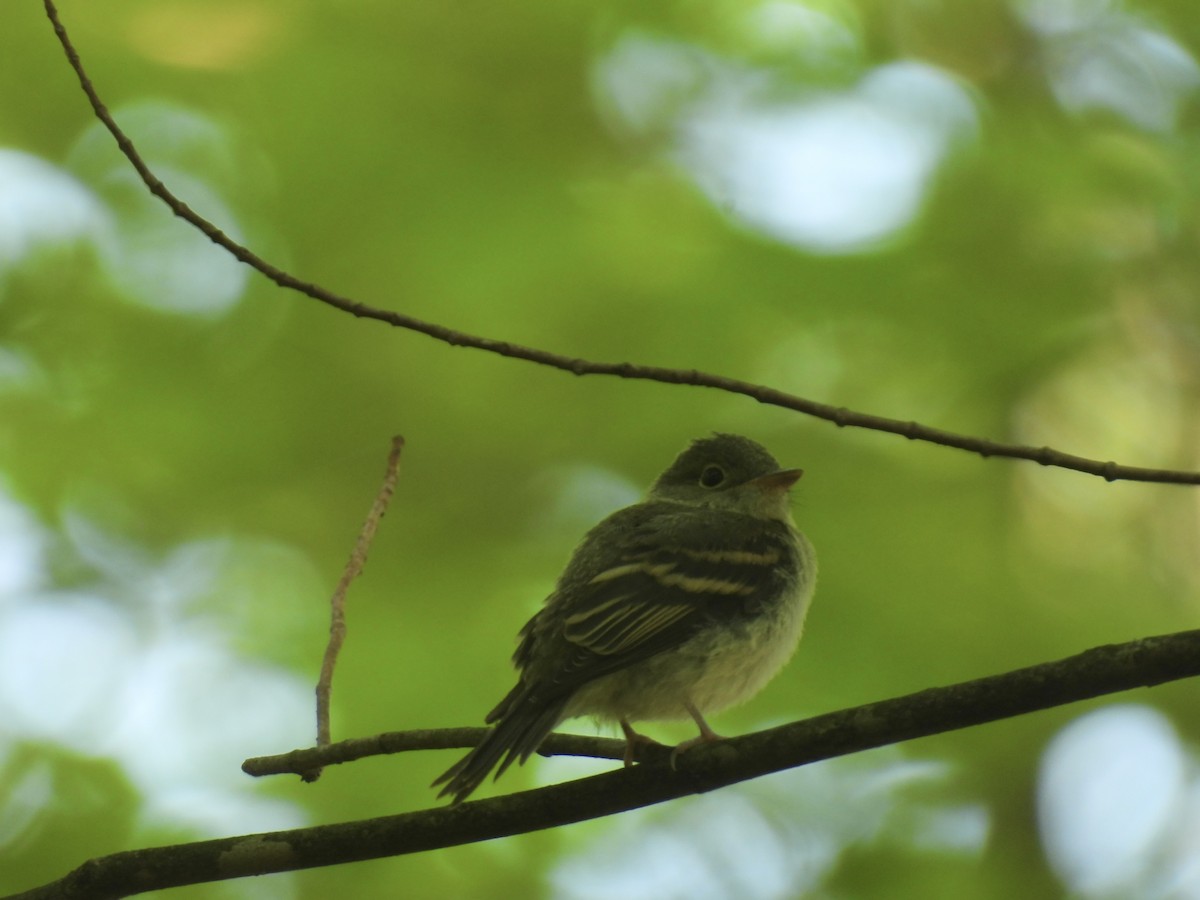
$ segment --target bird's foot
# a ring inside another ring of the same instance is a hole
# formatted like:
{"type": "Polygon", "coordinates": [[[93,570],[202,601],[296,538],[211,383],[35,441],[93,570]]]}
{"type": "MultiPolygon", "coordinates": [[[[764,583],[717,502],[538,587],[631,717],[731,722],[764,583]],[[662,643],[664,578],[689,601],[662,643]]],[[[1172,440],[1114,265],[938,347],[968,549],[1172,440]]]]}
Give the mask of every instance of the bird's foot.
{"type": "Polygon", "coordinates": [[[694,720],[700,732],[697,737],[681,742],[672,749],[669,760],[671,769],[675,770],[678,755],[700,744],[718,742],[726,738],[713,731],[696,707],[689,702],[685,704],[685,708],[694,720]]]}
{"type": "Polygon", "coordinates": [[[636,745],[664,746],[661,743],[634,730],[627,720],[622,719],[620,723],[626,742],[625,753],[623,758],[625,767],[631,767],[634,762],[636,745]]]}
{"type": "Polygon", "coordinates": [[[707,730],[696,737],[682,742],[675,746],[671,751],[669,762],[672,770],[676,770],[676,764],[678,755],[685,752],[693,747],[701,744],[719,742],[725,740],[725,737],[709,730],[707,730]]]}

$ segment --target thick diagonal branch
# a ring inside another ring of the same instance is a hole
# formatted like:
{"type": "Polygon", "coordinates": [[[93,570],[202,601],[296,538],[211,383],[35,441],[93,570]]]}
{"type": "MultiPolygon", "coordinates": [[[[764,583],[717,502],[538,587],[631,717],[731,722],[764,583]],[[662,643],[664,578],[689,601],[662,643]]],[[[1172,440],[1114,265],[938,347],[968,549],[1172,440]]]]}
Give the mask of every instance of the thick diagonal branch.
{"type": "MultiPolygon", "coordinates": [[[[663,759],[562,784],[501,797],[361,821],[117,853],[87,862],[60,880],[16,896],[25,900],[118,897],[156,889],[407,854],[539,830],[612,814],[718,788],[788,768],[906,740],[941,733],[1135,688],[1200,675],[1200,631],[1190,631],[1093,649],[1062,660],[866,705],[697,748],[681,756],[676,772],[663,759]]],[[[338,743],[319,749],[302,766],[334,762],[338,743]]]]}

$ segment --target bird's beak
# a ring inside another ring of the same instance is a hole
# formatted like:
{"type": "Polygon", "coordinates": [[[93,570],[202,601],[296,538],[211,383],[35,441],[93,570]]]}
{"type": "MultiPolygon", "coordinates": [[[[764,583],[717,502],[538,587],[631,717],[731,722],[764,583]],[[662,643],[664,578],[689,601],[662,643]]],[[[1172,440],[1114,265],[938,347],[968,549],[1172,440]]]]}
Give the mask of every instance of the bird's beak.
{"type": "Polygon", "coordinates": [[[794,485],[803,475],[803,469],[785,469],[752,479],[749,483],[757,487],[764,492],[773,491],[785,491],[794,485]]]}

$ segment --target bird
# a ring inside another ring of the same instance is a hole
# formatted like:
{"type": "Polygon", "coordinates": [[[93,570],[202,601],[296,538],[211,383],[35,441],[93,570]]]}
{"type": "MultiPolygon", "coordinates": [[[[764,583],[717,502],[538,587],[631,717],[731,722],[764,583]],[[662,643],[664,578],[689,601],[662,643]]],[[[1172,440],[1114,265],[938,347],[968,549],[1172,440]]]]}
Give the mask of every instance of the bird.
{"type": "Polygon", "coordinates": [[[625,766],[632,765],[638,743],[658,743],[634,729],[633,722],[692,719],[700,734],[674,747],[670,760],[698,744],[722,739],[707,723],[705,716],[748,700],[779,672],[796,650],[815,586],[817,565],[812,545],[793,523],[788,493],[804,471],[783,468],[762,445],[741,435],[718,433],[693,441],[655,481],[643,501],[611,513],[584,536],[540,610],[521,629],[513,658],[518,682],[484,719],[492,727],[479,744],[432,783],[456,806],[474,792],[494,768],[497,780],[514,762],[524,763],[562,720],[582,716],[618,723],[626,739],[625,766]]]}

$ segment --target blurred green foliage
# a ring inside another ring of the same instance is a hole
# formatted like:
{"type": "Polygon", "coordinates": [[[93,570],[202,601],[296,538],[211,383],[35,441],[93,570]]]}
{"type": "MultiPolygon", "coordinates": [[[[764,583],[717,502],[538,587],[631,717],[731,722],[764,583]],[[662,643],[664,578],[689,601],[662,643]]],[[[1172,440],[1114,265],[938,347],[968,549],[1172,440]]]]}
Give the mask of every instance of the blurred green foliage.
{"type": "MultiPolygon", "coordinates": [[[[244,784],[237,761],[311,741],[307,685],[316,679],[331,590],[378,484],[391,434],[407,437],[398,492],[349,604],[349,637],[336,678],[334,736],[476,723],[509,685],[511,638],[547,592],[574,542],[599,516],[632,499],[689,439],[716,430],[748,433],[805,471],[795,515],[818,549],[823,576],[801,653],[764,695],[716,724],[727,733],[1026,665],[1108,642],[1194,626],[1200,592],[1200,509],[1191,488],[1115,483],[834,426],[716,392],[565,374],[440,343],[330,310],[240,269],[147,198],[91,116],[37,3],[8,4],[0,48],[0,478],[6,495],[0,552],[0,823],[0,891],[33,886],[96,854],[198,836],[368,817],[427,806],[449,754],[416,754],[331,769],[319,783],[244,784]],[[120,667],[167,674],[149,686],[120,667]]],[[[269,259],[342,295],[452,327],[587,358],[704,369],[859,410],[1133,464],[1197,469],[1199,22],[1191,2],[840,0],[587,5],[67,0],[61,12],[101,93],[167,184],[269,259]],[[847,122],[800,147],[792,127],[847,122]],[[779,230],[799,214],[810,231],[779,230]]],[[[778,854],[745,872],[710,855],[706,895],[668,876],[706,847],[687,800],[652,820],[665,848],[652,865],[617,839],[618,820],[425,855],[174,892],[171,897],[563,897],[648,896],[1026,897],[1062,895],[1037,834],[1036,780],[1045,743],[1081,709],[1066,709],[921,741],[841,767],[832,763],[724,799],[777,837],[778,854]],[[586,875],[593,845],[622,878],[586,875]],[[937,776],[899,778],[926,759],[937,776]]],[[[1180,684],[1144,696],[1194,740],[1195,685],[1180,684]]],[[[499,784],[504,792],[576,770],[539,760],[499,784]]]]}

